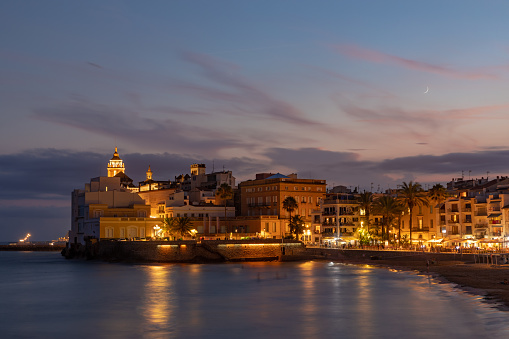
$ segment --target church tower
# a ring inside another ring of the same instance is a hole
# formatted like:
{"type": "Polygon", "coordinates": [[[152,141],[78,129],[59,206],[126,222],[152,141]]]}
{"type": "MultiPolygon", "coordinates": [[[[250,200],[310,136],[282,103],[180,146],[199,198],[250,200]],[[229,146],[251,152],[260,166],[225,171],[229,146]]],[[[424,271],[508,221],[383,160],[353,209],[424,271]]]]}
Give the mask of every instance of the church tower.
{"type": "Polygon", "coordinates": [[[146,181],[152,180],[152,174],[153,174],[151,170],[150,166],[149,164],[148,171],[146,173],[146,181]]]}
{"type": "Polygon", "coordinates": [[[107,171],[108,173],[108,177],[113,177],[119,173],[121,173],[119,172],[125,173],[125,167],[122,159],[120,159],[117,149],[117,147],[115,147],[115,152],[108,165],[107,171]]]}

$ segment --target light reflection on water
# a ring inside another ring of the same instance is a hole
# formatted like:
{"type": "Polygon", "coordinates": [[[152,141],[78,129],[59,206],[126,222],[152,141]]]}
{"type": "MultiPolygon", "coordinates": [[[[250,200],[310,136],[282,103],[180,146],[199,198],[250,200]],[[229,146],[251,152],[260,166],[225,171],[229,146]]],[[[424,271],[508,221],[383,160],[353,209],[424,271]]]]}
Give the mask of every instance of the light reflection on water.
{"type": "Polygon", "coordinates": [[[16,253],[0,252],[0,337],[11,338],[49,337],[56,338],[240,338],[311,338],[330,337],[353,338],[427,338],[431,337],[450,338],[509,338],[508,324],[509,314],[482,302],[480,298],[459,291],[449,284],[439,284],[425,276],[370,267],[321,262],[279,263],[245,263],[198,265],[132,265],[77,261],[67,261],[51,253],[16,253]]]}

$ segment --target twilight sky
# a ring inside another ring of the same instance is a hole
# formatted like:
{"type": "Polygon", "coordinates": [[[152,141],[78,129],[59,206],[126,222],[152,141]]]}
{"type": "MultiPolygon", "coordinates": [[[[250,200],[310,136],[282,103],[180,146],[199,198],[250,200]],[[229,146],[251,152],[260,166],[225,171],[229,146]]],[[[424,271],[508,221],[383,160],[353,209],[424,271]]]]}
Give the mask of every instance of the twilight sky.
{"type": "Polygon", "coordinates": [[[256,172],[298,173],[301,178],[327,179],[328,185],[345,185],[375,191],[397,186],[403,181],[416,180],[424,186],[456,177],[509,175],[508,117],[509,99],[509,1],[430,0],[425,1],[355,0],[322,1],[276,0],[239,1],[209,0],[113,1],[25,0],[0,2],[0,216],[0,242],[16,240],[31,232],[35,240],[47,240],[64,235],[70,224],[70,192],[96,176],[103,175],[116,145],[126,165],[126,173],[138,183],[150,163],[155,179],[166,180],[188,171],[191,163],[201,162],[209,168],[232,170],[238,182],[253,178],[256,172]]]}

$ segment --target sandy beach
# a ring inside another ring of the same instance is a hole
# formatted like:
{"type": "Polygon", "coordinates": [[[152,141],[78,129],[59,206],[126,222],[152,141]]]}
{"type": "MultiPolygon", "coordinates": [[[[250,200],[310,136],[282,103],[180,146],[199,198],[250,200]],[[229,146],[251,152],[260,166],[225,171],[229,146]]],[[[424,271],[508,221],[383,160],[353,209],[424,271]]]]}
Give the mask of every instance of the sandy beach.
{"type": "Polygon", "coordinates": [[[401,270],[408,270],[417,271],[423,274],[429,274],[435,279],[442,282],[448,282],[456,284],[461,289],[471,293],[483,296],[485,300],[500,303],[504,310],[509,310],[509,286],[502,283],[505,279],[509,279],[509,265],[500,265],[482,264],[463,261],[439,261],[430,264],[428,269],[425,261],[407,260],[404,258],[378,260],[362,259],[355,260],[351,263],[367,264],[391,268],[401,270]]]}

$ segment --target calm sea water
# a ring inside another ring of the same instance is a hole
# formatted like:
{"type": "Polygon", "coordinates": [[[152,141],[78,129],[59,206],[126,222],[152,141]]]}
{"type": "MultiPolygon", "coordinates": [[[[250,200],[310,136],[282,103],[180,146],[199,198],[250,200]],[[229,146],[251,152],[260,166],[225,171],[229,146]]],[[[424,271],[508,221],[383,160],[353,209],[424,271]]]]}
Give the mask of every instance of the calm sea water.
{"type": "Polygon", "coordinates": [[[438,284],[427,278],[413,274],[382,269],[321,262],[277,263],[136,265],[66,260],[57,253],[35,252],[0,252],[0,338],[334,338],[509,338],[509,314],[483,302],[479,298],[459,291],[448,284],[438,284]]]}

